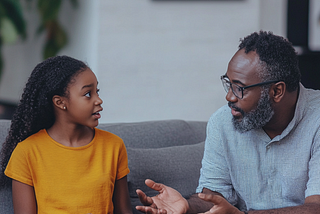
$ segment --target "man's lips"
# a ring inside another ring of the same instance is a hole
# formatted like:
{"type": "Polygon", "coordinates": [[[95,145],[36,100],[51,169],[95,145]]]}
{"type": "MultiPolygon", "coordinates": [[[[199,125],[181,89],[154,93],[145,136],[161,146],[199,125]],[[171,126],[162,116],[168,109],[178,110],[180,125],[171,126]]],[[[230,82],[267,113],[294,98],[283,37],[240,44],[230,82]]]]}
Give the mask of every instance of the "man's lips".
{"type": "Polygon", "coordinates": [[[236,109],[231,108],[231,112],[234,117],[241,117],[242,115],[240,111],[234,110],[236,109]]]}
{"type": "Polygon", "coordinates": [[[242,109],[241,109],[237,107],[232,103],[229,102],[228,105],[231,109],[231,113],[234,117],[238,117],[238,118],[242,116],[243,116],[243,112],[242,109]]]}

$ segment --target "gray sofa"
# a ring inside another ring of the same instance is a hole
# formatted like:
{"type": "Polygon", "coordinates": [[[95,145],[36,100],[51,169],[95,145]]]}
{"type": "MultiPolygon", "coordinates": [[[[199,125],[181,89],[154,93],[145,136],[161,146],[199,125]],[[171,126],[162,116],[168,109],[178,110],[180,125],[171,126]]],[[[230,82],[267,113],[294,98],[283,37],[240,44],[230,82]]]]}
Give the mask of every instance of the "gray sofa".
{"type": "MultiPolygon", "coordinates": [[[[140,203],[135,191],[138,187],[151,196],[158,193],[146,187],[143,181],[147,178],[153,179],[157,182],[163,183],[176,189],[185,197],[190,195],[195,192],[196,187],[197,187],[204,147],[204,143],[206,130],[206,122],[194,121],[172,120],[164,120],[162,121],[155,121],[132,123],[104,124],[100,124],[98,128],[114,133],[122,138],[127,148],[128,158],[128,164],[131,171],[128,176],[128,184],[129,192],[134,213],[140,213],[134,207],[140,203]]],[[[0,214],[9,214],[13,213],[11,193],[11,189],[5,189],[0,191],[0,214]]],[[[5,140],[10,124],[10,120],[0,120],[0,140],[1,144],[5,140]]]]}

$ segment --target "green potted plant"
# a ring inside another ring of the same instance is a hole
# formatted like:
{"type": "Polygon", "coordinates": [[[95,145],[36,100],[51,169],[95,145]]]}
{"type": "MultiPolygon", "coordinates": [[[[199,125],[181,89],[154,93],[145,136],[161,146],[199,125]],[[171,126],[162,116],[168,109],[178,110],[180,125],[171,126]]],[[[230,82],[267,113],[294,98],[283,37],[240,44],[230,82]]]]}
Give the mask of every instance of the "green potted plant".
{"type": "MultiPolygon", "coordinates": [[[[46,33],[46,40],[44,45],[42,54],[44,59],[55,55],[68,43],[68,38],[66,32],[61,25],[58,19],[58,17],[62,2],[62,0],[36,0],[37,6],[38,11],[40,19],[40,26],[38,27],[37,34],[46,33]]],[[[27,25],[23,14],[23,9],[21,5],[20,0],[1,0],[0,3],[0,79],[3,68],[3,64],[4,64],[1,51],[3,44],[9,44],[14,43],[20,36],[23,40],[27,38],[26,29],[27,25]]],[[[78,0],[69,0],[75,8],[78,4],[78,0]]],[[[25,0],[31,4],[32,0],[25,0]]]]}

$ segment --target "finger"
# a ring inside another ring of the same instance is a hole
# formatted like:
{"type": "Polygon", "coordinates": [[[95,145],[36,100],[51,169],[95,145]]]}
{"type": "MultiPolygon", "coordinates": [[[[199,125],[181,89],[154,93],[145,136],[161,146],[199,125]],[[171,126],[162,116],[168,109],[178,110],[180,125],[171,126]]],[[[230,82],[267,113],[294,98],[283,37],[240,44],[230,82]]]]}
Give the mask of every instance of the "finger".
{"type": "Polygon", "coordinates": [[[136,206],[136,210],[137,210],[144,213],[151,214],[158,214],[158,210],[157,209],[145,206],[136,206]]]}
{"type": "Polygon", "coordinates": [[[143,205],[148,206],[150,206],[153,202],[152,198],[147,196],[142,190],[138,189],[137,188],[136,192],[139,198],[139,199],[143,205]]]}
{"type": "Polygon", "coordinates": [[[158,213],[161,214],[167,214],[167,211],[164,209],[158,209],[158,213]]]}
{"type": "Polygon", "coordinates": [[[198,196],[200,199],[210,202],[211,202],[216,205],[218,205],[222,203],[225,199],[219,195],[215,195],[209,194],[199,193],[198,196]]]}
{"type": "Polygon", "coordinates": [[[157,183],[150,179],[146,179],[145,182],[146,185],[152,189],[160,192],[164,189],[165,185],[161,184],[162,183],[157,183]]]}

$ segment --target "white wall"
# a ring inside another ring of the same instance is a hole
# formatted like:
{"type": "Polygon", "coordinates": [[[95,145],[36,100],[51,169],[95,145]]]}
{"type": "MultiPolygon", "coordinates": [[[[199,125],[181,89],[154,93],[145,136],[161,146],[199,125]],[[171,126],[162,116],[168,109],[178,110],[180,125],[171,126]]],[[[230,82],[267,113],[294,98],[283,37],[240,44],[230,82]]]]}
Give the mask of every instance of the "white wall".
{"type": "MultiPolygon", "coordinates": [[[[98,76],[104,110],[101,122],[125,122],[170,119],[201,120],[206,121],[214,111],[226,103],[225,96],[219,77],[225,73],[228,62],[237,49],[239,39],[253,32],[261,29],[273,31],[278,34],[285,35],[285,0],[278,1],[274,0],[206,1],[174,1],[130,0],[81,0],[79,8],[75,11],[68,4],[62,11],[63,22],[68,28],[71,43],[60,53],[73,56],[87,62],[98,76]]],[[[3,77],[0,87],[0,99],[16,101],[26,80],[26,69],[30,71],[41,58],[37,52],[41,45],[41,39],[29,41],[36,47],[35,51],[25,44],[21,44],[11,47],[6,47],[5,54],[11,61],[6,62],[6,73],[12,77],[3,77]],[[9,81],[15,81],[14,87],[9,87],[12,83],[5,85],[9,81]],[[11,49],[23,49],[18,54],[11,49]],[[23,75],[18,74],[23,70],[23,75]]]]}

